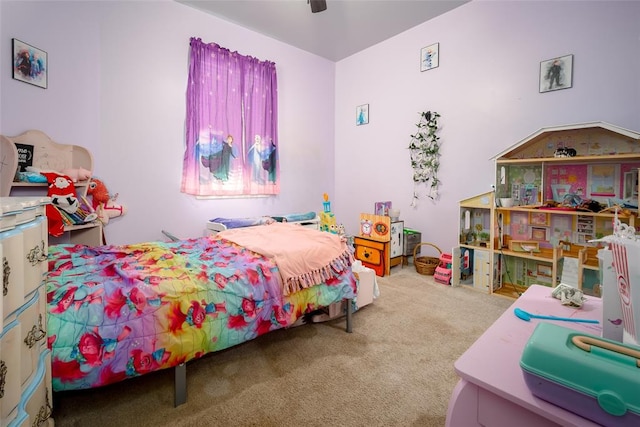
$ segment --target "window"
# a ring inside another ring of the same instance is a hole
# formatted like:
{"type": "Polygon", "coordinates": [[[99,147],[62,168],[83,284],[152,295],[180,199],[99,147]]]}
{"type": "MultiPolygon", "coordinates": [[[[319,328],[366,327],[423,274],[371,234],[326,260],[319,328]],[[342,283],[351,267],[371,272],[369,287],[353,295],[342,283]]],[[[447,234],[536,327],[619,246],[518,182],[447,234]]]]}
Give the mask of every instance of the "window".
{"type": "Polygon", "coordinates": [[[232,52],[214,43],[204,43],[198,38],[192,38],[190,45],[189,73],[187,90],[186,143],[183,165],[182,192],[198,196],[231,196],[274,195],[279,193],[279,177],[277,115],[277,79],[275,63],[232,52]]]}

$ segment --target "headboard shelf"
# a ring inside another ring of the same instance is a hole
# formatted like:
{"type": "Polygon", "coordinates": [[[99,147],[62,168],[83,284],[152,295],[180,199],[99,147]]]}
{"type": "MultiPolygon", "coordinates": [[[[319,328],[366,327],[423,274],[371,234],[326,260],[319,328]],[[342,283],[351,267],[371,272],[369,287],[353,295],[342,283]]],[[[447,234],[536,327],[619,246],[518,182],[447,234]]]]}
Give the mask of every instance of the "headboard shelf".
{"type": "MultiPolygon", "coordinates": [[[[0,170],[2,186],[0,188],[0,196],[9,196],[13,187],[31,187],[46,186],[46,184],[37,184],[14,181],[15,173],[18,166],[18,152],[14,145],[21,144],[33,146],[33,153],[32,166],[42,170],[61,172],[66,169],[74,169],[83,168],[93,172],[93,156],[89,150],[81,146],[69,144],[61,144],[54,141],[46,134],[39,130],[29,130],[19,135],[11,137],[3,135],[0,136],[0,143],[2,167],[0,170]]],[[[82,186],[82,182],[75,185],[82,186]]]]}

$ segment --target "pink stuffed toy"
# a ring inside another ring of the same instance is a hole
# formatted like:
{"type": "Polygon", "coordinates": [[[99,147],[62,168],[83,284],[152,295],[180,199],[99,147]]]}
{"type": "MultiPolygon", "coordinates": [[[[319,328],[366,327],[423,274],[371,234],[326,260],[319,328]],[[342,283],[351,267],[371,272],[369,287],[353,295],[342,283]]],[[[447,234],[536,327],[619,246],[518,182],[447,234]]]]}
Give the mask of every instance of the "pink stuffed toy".
{"type": "Polygon", "coordinates": [[[92,196],[92,201],[93,207],[100,220],[104,225],[108,224],[109,219],[124,215],[127,209],[124,205],[117,204],[116,201],[118,194],[112,196],[108,191],[104,183],[100,180],[94,177],[92,177],[87,192],[88,195],[92,196]]]}
{"type": "Polygon", "coordinates": [[[76,168],[65,169],[61,172],[66,175],[72,179],[74,183],[80,181],[85,181],[91,178],[92,172],[86,169],[80,167],[76,168]]]}

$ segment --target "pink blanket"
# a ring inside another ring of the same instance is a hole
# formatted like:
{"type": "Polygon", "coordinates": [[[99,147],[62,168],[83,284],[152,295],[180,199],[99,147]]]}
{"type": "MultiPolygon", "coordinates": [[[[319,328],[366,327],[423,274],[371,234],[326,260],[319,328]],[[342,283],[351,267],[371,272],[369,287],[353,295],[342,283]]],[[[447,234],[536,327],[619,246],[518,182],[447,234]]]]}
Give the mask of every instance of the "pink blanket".
{"type": "Polygon", "coordinates": [[[294,224],[276,222],[272,224],[226,230],[218,233],[216,237],[230,241],[274,260],[279,269],[282,280],[284,296],[300,290],[324,282],[335,276],[331,271],[341,272],[352,264],[353,256],[346,244],[339,236],[326,232],[322,232],[294,224]]]}

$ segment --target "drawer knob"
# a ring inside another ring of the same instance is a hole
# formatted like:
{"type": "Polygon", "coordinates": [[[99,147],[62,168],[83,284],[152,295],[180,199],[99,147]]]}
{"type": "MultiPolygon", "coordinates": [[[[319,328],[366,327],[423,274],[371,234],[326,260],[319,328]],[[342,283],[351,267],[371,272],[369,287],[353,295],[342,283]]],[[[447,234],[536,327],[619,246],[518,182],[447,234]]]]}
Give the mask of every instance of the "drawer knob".
{"type": "Polygon", "coordinates": [[[39,314],[38,325],[33,325],[32,329],[28,332],[26,337],[24,340],[25,344],[30,348],[31,348],[39,341],[43,339],[46,335],[46,331],[43,330],[42,323],[42,314],[39,314]]]}
{"type": "Polygon", "coordinates": [[[6,296],[8,293],[9,278],[11,273],[11,268],[8,261],[6,257],[3,257],[3,296],[6,296]]]}
{"type": "Polygon", "coordinates": [[[6,363],[2,360],[0,360],[0,398],[3,398],[5,393],[5,388],[7,371],[7,367],[6,363]]]}
{"type": "Polygon", "coordinates": [[[40,408],[36,418],[33,420],[32,427],[38,427],[42,425],[51,417],[52,413],[52,407],[49,401],[49,393],[47,387],[46,397],[46,401],[44,405],[40,408]]]}
{"type": "Polygon", "coordinates": [[[44,249],[45,245],[44,241],[41,241],[41,246],[36,246],[31,249],[27,255],[27,259],[33,267],[37,264],[46,260],[47,256],[44,249]]]}

